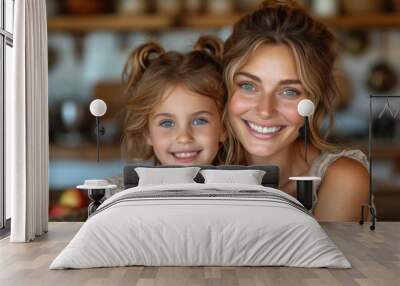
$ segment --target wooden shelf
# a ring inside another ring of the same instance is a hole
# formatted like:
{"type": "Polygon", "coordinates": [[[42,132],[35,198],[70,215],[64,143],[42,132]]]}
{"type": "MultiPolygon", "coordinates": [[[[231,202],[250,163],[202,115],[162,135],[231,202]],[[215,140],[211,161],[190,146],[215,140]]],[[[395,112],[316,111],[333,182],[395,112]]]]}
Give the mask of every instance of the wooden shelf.
{"type": "MultiPolygon", "coordinates": [[[[162,30],[170,28],[218,28],[231,25],[243,15],[245,15],[240,13],[225,16],[211,15],[172,16],[154,15],[127,16],[125,15],[104,15],[82,16],[69,15],[63,16],[52,17],[48,19],[48,28],[49,32],[89,32],[99,30],[126,31],[143,30],[162,30]]],[[[400,13],[389,14],[379,13],[374,14],[368,14],[352,15],[323,18],[319,18],[322,22],[331,27],[338,28],[352,29],[357,28],[400,28],[400,13]]]]}
{"type": "MultiPolygon", "coordinates": [[[[50,144],[49,151],[49,155],[51,160],[72,160],[93,161],[97,161],[97,150],[95,144],[86,144],[74,147],[70,147],[58,145],[50,144]]],[[[110,145],[102,144],[100,147],[100,160],[103,161],[112,160],[116,160],[121,159],[121,151],[119,145],[110,145]]]]}
{"type": "Polygon", "coordinates": [[[195,28],[221,28],[227,26],[232,25],[244,15],[245,14],[239,13],[238,14],[234,14],[225,16],[207,15],[196,15],[188,17],[184,17],[182,20],[182,26],[186,27],[195,28]]]}
{"type": "Polygon", "coordinates": [[[400,28],[400,13],[375,13],[373,14],[361,14],[341,16],[324,18],[319,18],[323,23],[331,27],[338,28],[352,29],[361,28],[359,29],[368,28],[400,28]]]}
{"type": "Polygon", "coordinates": [[[53,32],[61,31],[64,32],[87,32],[99,30],[128,31],[135,30],[158,30],[173,26],[175,20],[171,17],[158,15],[134,16],[102,15],[96,15],[94,16],[62,16],[52,17],[48,19],[48,31],[53,32]]]}

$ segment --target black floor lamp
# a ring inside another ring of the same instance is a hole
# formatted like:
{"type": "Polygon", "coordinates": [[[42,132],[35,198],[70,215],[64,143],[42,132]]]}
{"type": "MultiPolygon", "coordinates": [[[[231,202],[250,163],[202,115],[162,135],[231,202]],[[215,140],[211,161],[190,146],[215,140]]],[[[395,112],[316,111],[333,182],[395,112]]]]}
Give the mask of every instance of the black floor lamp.
{"type": "MultiPolygon", "coordinates": [[[[88,191],[88,196],[91,201],[90,205],[88,207],[88,216],[94,213],[100,205],[105,195],[106,189],[112,189],[116,188],[116,185],[111,185],[107,180],[91,179],[89,180],[85,180],[84,184],[76,187],[79,189],[84,189],[88,191]]],[[[100,118],[105,114],[107,110],[107,106],[104,101],[99,99],[94,99],[91,103],[89,108],[92,115],[96,117],[96,133],[97,161],[99,164],[100,135],[101,136],[105,134],[105,129],[100,124],[100,118]]]]}
{"type": "MultiPolygon", "coordinates": [[[[290,180],[296,181],[297,186],[296,191],[297,189],[297,198],[303,205],[306,209],[311,210],[313,203],[313,181],[320,180],[322,179],[320,177],[304,176],[299,177],[289,177],[290,180]]],[[[308,146],[308,136],[309,122],[309,118],[314,112],[315,108],[314,104],[311,100],[307,99],[302,99],[298,104],[297,108],[299,115],[304,116],[304,158],[307,164],[308,162],[307,154],[308,146]]]]}
{"type": "Polygon", "coordinates": [[[99,99],[94,99],[91,103],[89,108],[92,115],[95,116],[96,120],[96,127],[97,157],[97,162],[99,162],[99,156],[100,140],[100,136],[103,136],[105,133],[105,129],[100,124],[100,117],[101,117],[105,114],[107,110],[107,106],[105,102],[104,101],[99,99]]]}
{"type": "Polygon", "coordinates": [[[307,164],[308,162],[307,156],[308,142],[308,137],[309,121],[309,117],[313,115],[315,108],[314,104],[311,100],[307,99],[302,99],[298,104],[298,108],[297,106],[298,112],[299,114],[304,117],[304,141],[305,155],[304,157],[307,164]]]}

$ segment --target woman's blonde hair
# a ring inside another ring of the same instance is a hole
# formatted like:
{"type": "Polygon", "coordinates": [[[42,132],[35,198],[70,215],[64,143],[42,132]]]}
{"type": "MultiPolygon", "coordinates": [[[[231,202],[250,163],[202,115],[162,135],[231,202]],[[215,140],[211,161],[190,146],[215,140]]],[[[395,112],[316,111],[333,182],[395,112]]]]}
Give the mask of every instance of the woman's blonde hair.
{"type": "MultiPolygon", "coordinates": [[[[126,86],[125,93],[128,98],[126,109],[122,147],[123,156],[129,160],[147,160],[154,157],[153,148],[146,143],[149,119],[155,108],[160,104],[167,89],[175,85],[181,85],[196,93],[206,96],[214,100],[221,115],[226,101],[226,95],[222,77],[222,65],[223,43],[217,37],[209,36],[201,36],[195,44],[192,52],[182,53],[172,51],[166,52],[159,44],[152,42],[141,45],[130,54],[123,72],[123,81],[126,86]]],[[[223,160],[223,148],[217,155],[216,163],[223,160]]],[[[154,158],[157,165],[158,160],[154,158]]]]}
{"type": "MultiPolygon", "coordinates": [[[[224,111],[223,117],[225,121],[228,116],[228,106],[234,87],[233,82],[236,72],[243,67],[258,48],[265,44],[283,44],[290,48],[295,58],[300,80],[304,87],[308,97],[314,102],[316,109],[314,114],[310,121],[310,143],[320,150],[336,148],[327,142],[320,134],[320,126],[325,115],[329,116],[329,130],[333,123],[334,101],[338,95],[338,89],[333,74],[334,63],[337,55],[335,37],[323,24],[315,20],[295,1],[272,0],[263,2],[258,9],[242,18],[234,25],[232,34],[225,43],[223,60],[224,74],[224,79],[228,92],[228,103],[224,111]]],[[[228,137],[226,141],[227,155],[227,163],[245,163],[245,153],[242,146],[234,134],[232,127],[227,120],[227,132],[228,137]]]]}

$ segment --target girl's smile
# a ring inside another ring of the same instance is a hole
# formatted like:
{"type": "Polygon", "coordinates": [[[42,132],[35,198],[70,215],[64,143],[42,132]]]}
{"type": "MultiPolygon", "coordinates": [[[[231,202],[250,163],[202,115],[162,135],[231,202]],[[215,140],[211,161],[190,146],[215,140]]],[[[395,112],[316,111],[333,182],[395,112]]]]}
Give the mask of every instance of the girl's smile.
{"type": "Polygon", "coordinates": [[[181,163],[182,164],[189,164],[195,161],[196,159],[199,155],[201,151],[187,151],[183,152],[171,152],[171,153],[175,158],[176,161],[181,163]]]}

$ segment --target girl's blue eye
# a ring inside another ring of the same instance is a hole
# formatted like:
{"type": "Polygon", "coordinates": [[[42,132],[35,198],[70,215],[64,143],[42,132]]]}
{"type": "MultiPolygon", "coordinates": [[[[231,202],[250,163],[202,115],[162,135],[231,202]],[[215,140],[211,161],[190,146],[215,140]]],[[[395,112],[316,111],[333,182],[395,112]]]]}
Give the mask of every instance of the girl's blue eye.
{"type": "Polygon", "coordinates": [[[250,91],[250,92],[255,90],[255,86],[253,84],[247,83],[243,83],[239,84],[240,87],[246,91],[250,91]]]}
{"type": "Polygon", "coordinates": [[[208,120],[207,120],[203,118],[197,118],[193,120],[192,123],[194,126],[203,125],[208,123],[208,120]]]}
{"type": "Polygon", "coordinates": [[[159,125],[162,127],[166,128],[170,128],[174,127],[174,122],[171,120],[164,120],[162,121],[161,121],[159,125]]]}
{"type": "Polygon", "coordinates": [[[284,89],[282,93],[285,96],[290,97],[294,97],[300,95],[300,92],[296,91],[298,90],[292,89],[284,89]]]}

